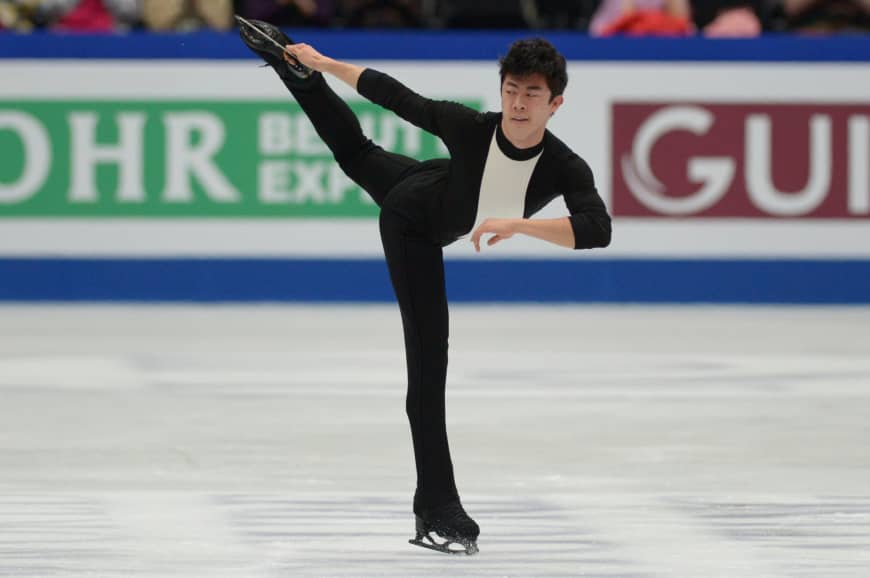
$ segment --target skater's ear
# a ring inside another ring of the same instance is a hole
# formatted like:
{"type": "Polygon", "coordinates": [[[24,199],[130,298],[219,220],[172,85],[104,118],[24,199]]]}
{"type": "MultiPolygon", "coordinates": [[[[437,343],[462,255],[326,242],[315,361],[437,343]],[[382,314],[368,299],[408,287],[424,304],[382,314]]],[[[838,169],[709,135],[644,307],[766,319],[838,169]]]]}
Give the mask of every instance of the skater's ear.
{"type": "Polygon", "coordinates": [[[561,94],[557,96],[552,98],[549,103],[550,109],[550,116],[552,117],[555,113],[561,106],[564,102],[564,98],[561,94]]]}

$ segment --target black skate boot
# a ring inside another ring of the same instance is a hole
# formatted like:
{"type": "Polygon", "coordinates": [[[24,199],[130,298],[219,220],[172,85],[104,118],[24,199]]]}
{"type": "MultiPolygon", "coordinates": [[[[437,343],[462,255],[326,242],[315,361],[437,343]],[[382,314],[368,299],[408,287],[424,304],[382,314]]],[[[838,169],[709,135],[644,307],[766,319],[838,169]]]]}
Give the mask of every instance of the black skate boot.
{"type": "Polygon", "coordinates": [[[478,525],[464,510],[461,504],[458,500],[440,507],[423,511],[416,516],[416,537],[408,542],[412,544],[449,554],[464,554],[471,555],[478,552],[477,540],[480,531],[478,525]],[[437,534],[434,538],[431,533],[437,534]]]}
{"type": "Polygon", "coordinates": [[[248,20],[236,15],[240,30],[240,37],[249,48],[274,68],[280,77],[286,82],[299,87],[308,86],[319,73],[302,64],[283,48],[287,45],[294,42],[274,25],[258,20],[248,20]],[[286,53],[292,62],[287,61],[284,57],[286,53]]]}

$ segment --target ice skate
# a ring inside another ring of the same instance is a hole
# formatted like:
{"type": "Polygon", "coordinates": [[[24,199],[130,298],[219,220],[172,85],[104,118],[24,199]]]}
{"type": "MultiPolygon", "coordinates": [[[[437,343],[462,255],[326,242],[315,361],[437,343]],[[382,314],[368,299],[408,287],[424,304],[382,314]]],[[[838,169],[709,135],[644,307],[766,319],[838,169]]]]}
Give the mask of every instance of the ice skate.
{"type": "Polygon", "coordinates": [[[477,539],[479,532],[479,527],[475,521],[469,517],[458,501],[416,516],[416,537],[408,543],[448,554],[462,554],[471,555],[478,552],[477,539]]]}
{"type": "Polygon", "coordinates": [[[300,63],[285,47],[294,42],[275,26],[266,22],[258,20],[249,20],[236,15],[240,30],[240,36],[247,46],[276,70],[280,77],[286,81],[295,81],[301,86],[307,85],[315,74],[312,69],[300,63]],[[284,56],[289,57],[290,63],[284,56]]]}

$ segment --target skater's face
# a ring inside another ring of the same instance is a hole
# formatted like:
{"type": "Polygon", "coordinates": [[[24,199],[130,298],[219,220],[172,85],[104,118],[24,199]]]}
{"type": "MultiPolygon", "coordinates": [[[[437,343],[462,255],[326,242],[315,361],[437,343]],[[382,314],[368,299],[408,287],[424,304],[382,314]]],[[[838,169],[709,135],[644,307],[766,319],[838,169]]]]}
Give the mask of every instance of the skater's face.
{"type": "Polygon", "coordinates": [[[564,98],[560,95],[553,98],[544,76],[539,73],[520,77],[506,74],[501,89],[502,107],[502,129],[510,141],[519,148],[527,148],[537,145],[542,140],[548,120],[562,104],[564,98]]]}

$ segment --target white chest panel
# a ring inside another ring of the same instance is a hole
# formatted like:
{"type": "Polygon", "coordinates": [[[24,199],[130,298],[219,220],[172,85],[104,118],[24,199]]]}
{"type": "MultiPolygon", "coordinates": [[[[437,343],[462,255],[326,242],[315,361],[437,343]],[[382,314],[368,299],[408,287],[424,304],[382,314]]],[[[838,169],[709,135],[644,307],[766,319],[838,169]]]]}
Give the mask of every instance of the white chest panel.
{"type": "Polygon", "coordinates": [[[542,152],[530,159],[520,161],[511,159],[502,152],[497,143],[495,131],[491,141],[482,179],[476,219],[472,231],[487,218],[522,218],[524,213],[526,191],[533,172],[542,152]]]}

